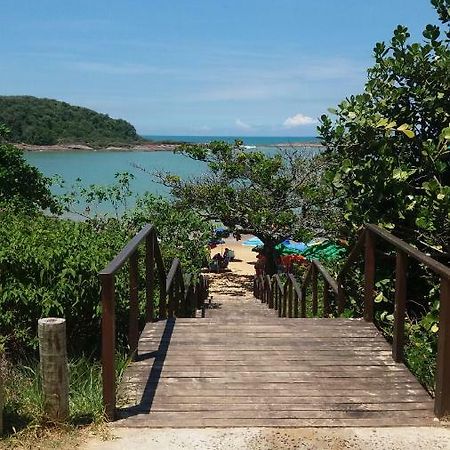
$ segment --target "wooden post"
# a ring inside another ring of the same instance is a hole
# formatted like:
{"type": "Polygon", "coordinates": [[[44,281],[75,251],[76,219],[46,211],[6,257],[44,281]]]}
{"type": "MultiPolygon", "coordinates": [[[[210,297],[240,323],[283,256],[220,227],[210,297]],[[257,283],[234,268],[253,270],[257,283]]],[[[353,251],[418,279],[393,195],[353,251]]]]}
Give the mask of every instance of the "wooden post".
{"type": "Polygon", "coordinates": [[[297,293],[297,291],[295,291],[294,296],[294,318],[298,318],[299,316],[299,297],[297,293]]]}
{"type": "Polygon", "coordinates": [[[293,284],[291,280],[288,280],[288,312],[287,316],[290,318],[294,317],[293,316],[293,284]]]}
{"type": "Polygon", "coordinates": [[[364,294],[364,318],[366,321],[373,322],[374,296],[375,267],[375,248],[374,237],[371,231],[366,228],[365,235],[365,271],[364,294]]]}
{"type": "Polygon", "coordinates": [[[286,282],[283,288],[282,295],[283,301],[282,317],[287,317],[288,301],[288,286],[287,282],[286,282]]]}
{"type": "Polygon", "coordinates": [[[302,318],[306,318],[306,309],[307,291],[306,286],[302,286],[301,289],[300,308],[300,317],[302,318]]]}
{"type": "Polygon", "coordinates": [[[397,249],[396,258],[396,262],[395,297],[394,322],[393,335],[392,356],[395,362],[403,362],[404,331],[405,313],[406,306],[407,286],[407,272],[408,256],[402,251],[397,249]]]}
{"type": "Polygon", "coordinates": [[[324,279],[323,282],[323,317],[328,317],[330,314],[330,310],[329,291],[329,286],[328,282],[324,279]]]}
{"type": "Polygon", "coordinates": [[[106,416],[108,420],[114,420],[115,415],[116,395],[115,358],[115,284],[113,275],[101,275],[102,287],[101,295],[102,303],[102,371],[103,393],[103,400],[106,416]]]}
{"type": "Polygon", "coordinates": [[[52,421],[59,422],[63,422],[68,417],[69,409],[69,388],[67,359],[66,336],[66,323],[65,319],[59,318],[43,318],[38,320],[38,330],[40,361],[40,367],[44,400],[44,410],[46,414],[52,421]]]}
{"type": "Polygon", "coordinates": [[[146,255],[145,259],[146,273],[146,322],[150,322],[154,320],[154,302],[153,298],[154,292],[154,268],[155,264],[154,253],[154,242],[156,238],[154,236],[154,231],[146,237],[146,255]]]}
{"type": "Polygon", "coordinates": [[[278,283],[276,283],[276,287],[278,311],[278,317],[282,317],[283,298],[283,292],[281,291],[280,290],[278,283]]]}
{"type": "Polygon", "coordinates": [[[439,325],[438,351],[437,358],[436,380],[435,399],[434,411],[437,417],[440,418],[450,414],[450,325],[450,280],[442,277],[440,287],[440,302],[439,325]]]}
{"type": "Polygon", "coordinates": [[[312,311],[313,317],[316,317],[318,312],[318,277],[317,270],[313,262],[311,262],[312,266],[311,265],[312,289],[312,311]]]}
{"type": "Polygon", "coordinates": [[[129,319],[128,340],[130,356],[131,355],[137,356],[139,329],[139,314],[138,291],[138,263],[139,255],[137,251],[131,255],[129,261],[129,290],[130,300],[129,319]]]}

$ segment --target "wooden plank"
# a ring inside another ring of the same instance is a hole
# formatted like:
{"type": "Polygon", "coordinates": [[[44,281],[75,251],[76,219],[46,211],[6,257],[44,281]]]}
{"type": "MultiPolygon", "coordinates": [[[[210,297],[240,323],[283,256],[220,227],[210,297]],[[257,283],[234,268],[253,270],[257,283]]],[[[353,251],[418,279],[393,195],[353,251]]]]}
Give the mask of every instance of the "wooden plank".
{"type": "Polygon", "coordinates": [[[314,419],[304,418],[283,418],[279,419],[275,418],[262,418],[258,419],[252,418],[245,419],[239,418],[186,418],[183,421],[176,417],[172,417],[170,421],[165,417],[150,417],[144,414],[143,417],[136,416],[123,421],[118,421],[115,426],[136,427],[140,427],[165,428],[169,426],[174,428],[197,427],[293,427],[321,427],[383,427],[406,426],[431,426],[435,425],[431,419],[426,417],[397,417],[397,412],[395,416],[364,418],[346,418],[342,419],[330,418],[318,418],[314,419]]]}
{"type": "MultiPolygon", "coordinates": [[[[126,371],[120,388],[131,407],[122,410],[120,414],[131,416],[123,422],[128,426],[178,427],[183,426],[318,426],[369,426],[368,424],[400,425],[422,423],[432,416],[432,400],[403,364],[396,364],[391,357],[391,348],[373,324],[357,319],[309,319],[277,318],[277,314],[259,301],[219,296],[214,299],[222,305],[220,309],[208,311],[213,316],[205,319],[177,319],[171,324],[164,320],[146,326],[138,345],[142,360],[133,363],[126,371]],[[162,337],[168,326],[172,327],[170,339],[162,337]]],[[[288,286],[286,296],[278,295],[278,307],[283,315],[292,315],[293,301],[288,286]]]]}
{"type": "Polygon", "coordinates": [[[166,405],[173,404],[178,405],[182,408],[185,407],[180,405],[208,404],[237,405],[258,404],[267,405],[314,405],[323,406],[344,403],[372,405],[371,404],[382,405],[392,403],[404,405],[406,409],[415,407],[416,404],[426,405],[431,406],[433,402],[431,398],[425,394],[421,395],[407,396],[394,394],[388,391],[392,396],[387,397],[384,393],[380,391],[379,395],[371,395],[364,393],[360,393],[357,395],[349,395],[347,392],[340,396],[330,396],[324,397],[321,395],[317,396],[309,395],[300,396],[296,395],[290,396],[275,396],[267,395],[263,397],[259,396],[251,396],[247,395],[237,396],[224,395],[224,396],[200,396],[190,394],[177,396],[173,395],[169,395],[165,396],[157,394],[154,401],[154,405],[166,405]]]}
{"type": "Polygon", "coordinates": [[[182,405],[170,404],[152,404],[151,412],[175,412],[180,411],[187,412],[191,411],[195,412],[224,411],[321,411],[325,409],[328,411],[349,411],[347,410],[359,411],[427,411],[428,415],[432,404],[431,402],[415,403],[374,403],[368,404],[360,403],[356,404],[352,403],[316,404],[272,404],[266,403],[254,404],[250,403],[236,404],[209,403],[207,404],[186,404],[182,405]]]}

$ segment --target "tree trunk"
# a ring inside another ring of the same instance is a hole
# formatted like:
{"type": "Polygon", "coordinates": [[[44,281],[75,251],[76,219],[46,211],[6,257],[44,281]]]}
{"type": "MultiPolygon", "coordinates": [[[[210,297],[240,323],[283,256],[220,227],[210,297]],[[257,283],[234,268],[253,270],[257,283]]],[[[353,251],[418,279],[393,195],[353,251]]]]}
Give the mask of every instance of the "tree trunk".
{"type": "Polygon", "coordinates": [[[55,318],[44,318],[38,320],[38,330],[42,384],[44,396],[44,409],[48,417],[52,420],[59,422],[64,421],[68,415],[68,372],[66,342],[66,324],[65,319],[55,318]]]}
{"type": "Polygon", "coordinates": [[[270,276],[271,276],[277,273],[277,268],[276,261],[277,255],[275,249],[275,242],[271,241],[265,241],[264,244],[263,253],[266,259],[265,262],[265,273],[270,276]]]}

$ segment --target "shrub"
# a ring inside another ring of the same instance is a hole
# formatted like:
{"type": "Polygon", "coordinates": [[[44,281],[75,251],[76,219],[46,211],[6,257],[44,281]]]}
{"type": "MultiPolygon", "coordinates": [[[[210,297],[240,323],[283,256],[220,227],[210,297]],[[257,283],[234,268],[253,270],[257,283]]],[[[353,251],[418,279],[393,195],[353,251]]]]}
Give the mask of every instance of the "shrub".
{"type": "MultiPolygon", "coordinates": [[[[107,222],[102,229],[98,230],[92,224],[59,219],[37,214],[31,216],[3,211],[0,215],[0,328],[6,339],[6,347],[9,352],[13,351],[22,354],[37,347],[36,331],[38,318],[48,316],[66,317],[67,323],[68,342],[71,350],[92,352],[98,347],[100,332],[100,287],[97,273],[113,258],[128,239],[128,233],[114,221],[107,222]]],[[[117,330],[121,331],[126,304],[119,295],[117,304],[119,323],[117,330]]],[[[119,281],[117,285],[120,292],[124,293],[124,284],[119,281]]]]}

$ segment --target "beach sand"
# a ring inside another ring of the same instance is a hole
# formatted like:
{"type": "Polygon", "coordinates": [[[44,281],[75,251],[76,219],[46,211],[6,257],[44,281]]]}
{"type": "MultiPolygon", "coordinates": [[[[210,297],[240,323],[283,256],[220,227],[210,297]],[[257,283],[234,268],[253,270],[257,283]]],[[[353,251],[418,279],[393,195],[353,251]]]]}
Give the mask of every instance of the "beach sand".
{"type": "Polygon", "coordinates": [[[223,255],[225,248],[235,251],[235,259],[229,263],[228,268],[231,272],[240,275],[254,275],[255,273],[254,265],[256,261],[257,253],[252,251],[252,247],[242,245],[242,242],[252,237],[252,235],[242,235],[239,241],[232,237],[224,239],[225,243],[218,246],[211,250],[211,256],[219,252],[223,255]]]}

